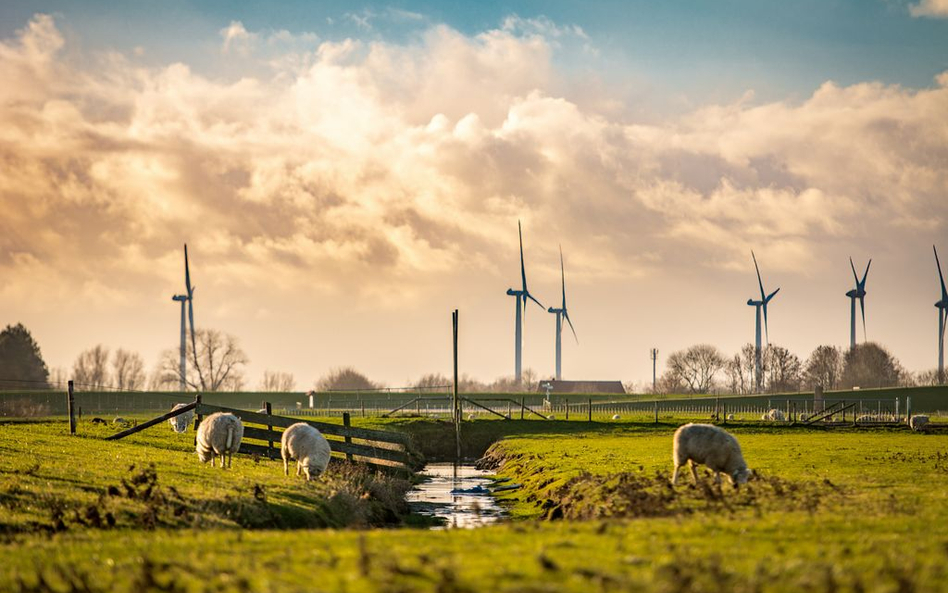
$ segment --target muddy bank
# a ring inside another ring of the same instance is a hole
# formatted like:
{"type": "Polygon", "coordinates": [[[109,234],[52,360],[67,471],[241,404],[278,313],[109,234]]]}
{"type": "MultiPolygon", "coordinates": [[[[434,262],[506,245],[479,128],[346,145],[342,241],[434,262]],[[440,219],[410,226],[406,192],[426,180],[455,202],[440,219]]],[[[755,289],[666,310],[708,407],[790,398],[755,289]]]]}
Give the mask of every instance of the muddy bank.
{"type": "Polygon", "coordinates": [[[824,506],[837,503],[848,496],[846,490],[826,479],[811,481],[794,481],[755,472],[748,483],[736,489],[725,479],[717,486],[712,472],[702,468],[696,485],[690,476],[681,477],[677,487],[672,487],[668,471],[658,471],[650,475],[643,471],[602,474],[583,473],[564,477],[556,468],[545,465],[539,455],[524,453],[510,453],[501,445],[488,450],[478,464],[482,468],[495,470],[521,484],[517,499],[534,507],[543,520],[591,520],[609,518],[643,518],[681,516],[699,513],[734,513],[749,509],[755,512],[796,510],[814,513],[824,506]]]}

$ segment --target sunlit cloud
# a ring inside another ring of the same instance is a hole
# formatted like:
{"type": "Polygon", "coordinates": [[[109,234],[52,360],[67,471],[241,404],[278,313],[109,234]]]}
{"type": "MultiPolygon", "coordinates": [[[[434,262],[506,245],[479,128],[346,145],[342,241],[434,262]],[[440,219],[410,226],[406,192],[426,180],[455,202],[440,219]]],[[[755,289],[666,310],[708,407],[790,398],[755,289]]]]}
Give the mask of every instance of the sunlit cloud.
{"type": "Polygon", "coordinates": [[[910,15],[916,17],[948,18],[948,0],[923,0],[909,6],[910,15]]]}

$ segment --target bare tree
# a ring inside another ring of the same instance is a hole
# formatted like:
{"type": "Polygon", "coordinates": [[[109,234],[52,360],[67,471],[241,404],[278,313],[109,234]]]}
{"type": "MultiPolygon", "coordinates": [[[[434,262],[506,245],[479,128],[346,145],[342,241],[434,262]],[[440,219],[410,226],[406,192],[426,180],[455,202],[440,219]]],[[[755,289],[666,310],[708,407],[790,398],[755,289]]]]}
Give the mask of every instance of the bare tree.
{"type": "Polygon", "coordinates": [[[125,349],[118,349],[112,361],[112,369],[114,385],[117,388],[123,390],[141,390],[145,385],[146,379],[144,369],[144,361],[140,354],[124,350],[125,349]]]}
{"type": "Polygon", "coordinates": [[[317,381],[316,386],[316,391],[352,391],[377,389],[379,386],[371,381],[363,374],[351,367],[344,367],[342,368],[332,369],[328,374],[317,381]]]}
{"type": "Polygon", "coordinates": [[[766,389],[772,393],[795,391],[799,390],[802,378],[802,364],[799,358],[787,349],[773,344],[768,344],[763,353],[763,357],[766,362],[766,389]]]}
{"type": "Polygon", "coordinates": [[[804,373],[804,380],[809,388],[821,387],[825,390],[837,389],[842,372],[842,357],[838,348],[830,345],[821,345],[816,348],[810,356],[806,363],[804,373]]]}
{"type": "Polygon", "coordinates": [[[684,383],[679,375],[671,370],[668,370],[658,377],[655,390],[656,394],[681,394],[689,391],[689,387],[684,383]]]}
{"type": "Polygon", "coordinates": [[[863,344],[859,344],[847,351],[844,357],[841,383],[843,387],[850,388],[855,386],[868,387],[889,387],[899,385],[901,377],[905,372],[898,360],[893,357],[891,353],[879,344],[869,342],[863,344]]]}
{"type": "Polygon", "coordinates": [[[753,393],[755,389],[754,373],[756,368],[755,349],[754,345],[749,343],[744,345],[739,353],[727,361],[724,370],[728,380],[728,387],[731,392],[735,394],[746,394],[753,393]]]}
{"type": "MultiPolygon", "coordinates": [[[[189,339],[186,344],[186,357],[188,361],[186,384],[189,389],[205,392],[232,390],[243,385],[243,370],[248,361],[246,354],[240,348],[236,337],[214,329],[200,329],[195,332],[196,352],[189,339]]],[[[179,350],[175,348],[163,352],[159,364],[160,377],[154,382],[164,385],[180,382],[179,350]]]]}
{"type": "Polygon", "coordinates": [[[688,350],[673,352],[668,358],[667,364],[668,370],[674,380],[686,386],[691,393],[708,393],[713,386],[715,377],[724,367],[725,360],[722,354],[713,346],[706,344],[691,346],[688,350]]]}
{"type": "Polygon", "coordinates": [[[451,386],[453,386],[453,378],[449,378],[441,373],[430,373],[423,376],[412,384],[412,388],[419,390],[436,390],[440,388],[442,391],[451,386]]]}
{"type": "Polygon", "coordinates": [[[66,389],[69,377],[66,370],[62,367],[55,367],[50,369],[49,374],[49,385],[54,389],[66,389]]]}
{"type": "Polygon", "coordinates": [[[84,351],[77,358],[73,367],[73,378],[76,388],[80,390],[97,390],[109,386],[110,380],[108,366],[109,350],[101,344],[84,351]]]}
{"type": "Polygon", "coordinates": [[[295,390],[296,382],[294,377],[291,373],[275,371],[265,370],[260,386],[260,390],[266,392],[290,392],[295,390]]]}
{"type": "MultiPolygon", "coordinates": [[[[916,374],[912,382],[914,386],[935,386],[939,385],[937,368],[933,368],[925,371],[921,371],[916,374]]],[[[51,370],[51,378],[53,374],[51,370]]]]}

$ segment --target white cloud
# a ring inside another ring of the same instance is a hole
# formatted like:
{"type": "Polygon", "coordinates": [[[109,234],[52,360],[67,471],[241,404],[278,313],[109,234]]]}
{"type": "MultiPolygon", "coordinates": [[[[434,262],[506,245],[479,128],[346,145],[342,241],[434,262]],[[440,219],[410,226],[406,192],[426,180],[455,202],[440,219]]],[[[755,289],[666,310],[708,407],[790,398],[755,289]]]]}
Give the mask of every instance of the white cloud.
{"type": "Polygon", "coordinates": [[[244,26],[240,21],[232,21],[229,26],[220,30],[220,34],[223,39],[222,50],[225,54],[232,51],[240,55],[248,55],[258,38],[257,34],[248,32],[244,26]]]}
{"type": "Polygon", "coordinates": [[[909,5],[910,14],[915,17],[948,18],[948,0],[921,0],[920,3],[909,5]]]}
{"type": "MultiPolygon", "coordinates": [[[[510,268],[517,218],[523,218],[530,247],[531,282],[558,281],[557,243],[563,243],[574,282],[658,282],[687,255],[690,274],[747,267],[750,247],[767,260],[768,270],[805,274],[833,241],[886,240],[898,250],[922,237],[945,236],[948,183],[948,72],[931,88],[915,90],[869,82],[842,87],[828,82],[803,101],[754,104],[751,97],[728,105],[709,105],[664,121],[641,123],[588,107],[611,100],[581,101],[567,93],[555,57],[553,24],[514,24],[472,35],[435,25],[409,43],[316,40],[299,33],[253,33],[236,21],[221,32],[229,51],[290,43],[302,58],[268,79],[252,73],[230,82],[201,76],[185,63],[146,68],[130,56],[73,62],[51,17],[37,16],[16,37],[0,42],[0,161],[0,269],[3,298],[57,303],[76,285],[121,304],[138,302],[179,283],[180,244],[186,240],[202,261],[202,295],[217,290],[234,297],[217,315],[249,320],[274,291],[358,309],[361,303],[393,309],[455,291],[460,270],[471,287],[492,283],[510,268]]],[[[276,324],[283,312],[270,306],[276,324]]]]}

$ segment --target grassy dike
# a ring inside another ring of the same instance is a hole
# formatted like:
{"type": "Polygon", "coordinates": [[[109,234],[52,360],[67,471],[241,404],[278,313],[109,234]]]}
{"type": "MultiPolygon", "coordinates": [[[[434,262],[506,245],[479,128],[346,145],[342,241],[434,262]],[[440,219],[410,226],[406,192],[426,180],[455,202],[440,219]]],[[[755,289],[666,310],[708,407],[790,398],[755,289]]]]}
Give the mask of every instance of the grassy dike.
{"type": "MultiPolygon", "coordinates": [[[[393,484],[366,485],[367,475],[338,475],[316,485],[283,479],[281,464],[239,458],[231,473],[200,466],[190,450],[191,437],[152,430],[118,443],[101,441],[94,432],[79,438],[63,435],[62,424],[0,424],[0,591],[620,591],[909,591],[948,590],[948,437],[895,431],[823,431],[765,427],[733,429],[758,477],[745,489],[717,491],[705,480],[695,488],[688,479],[673,492],[663,483],[669,472],[672,427],[616,423],[479,421],[465,424],[471,439],[486,443],[501,436],[487,456],[501,474],[524,487],[505,496],[515,522],[471,531],[375,528],[370,509],[389,508],[384,501],[393,484]],[[171,502],[157,505],[156,522],[147,521],[150,497],[171,502]],[[338,529],[352,516],[368,517],[359,528],[338,529]],[[138,478],[154,462],[157,479],[146,498],[151,478],[138,478]],[[105,498],[98,523],[84,513],[105,498]],[[240,519],[245,514],[279,518],[272,524],[240,519]],[[101,517],[111,511],[115,525],[101,517]]],[[[401,419],[374,423],[408,432],[436,453],[445,428],[438,423],[401,419]]]]}

